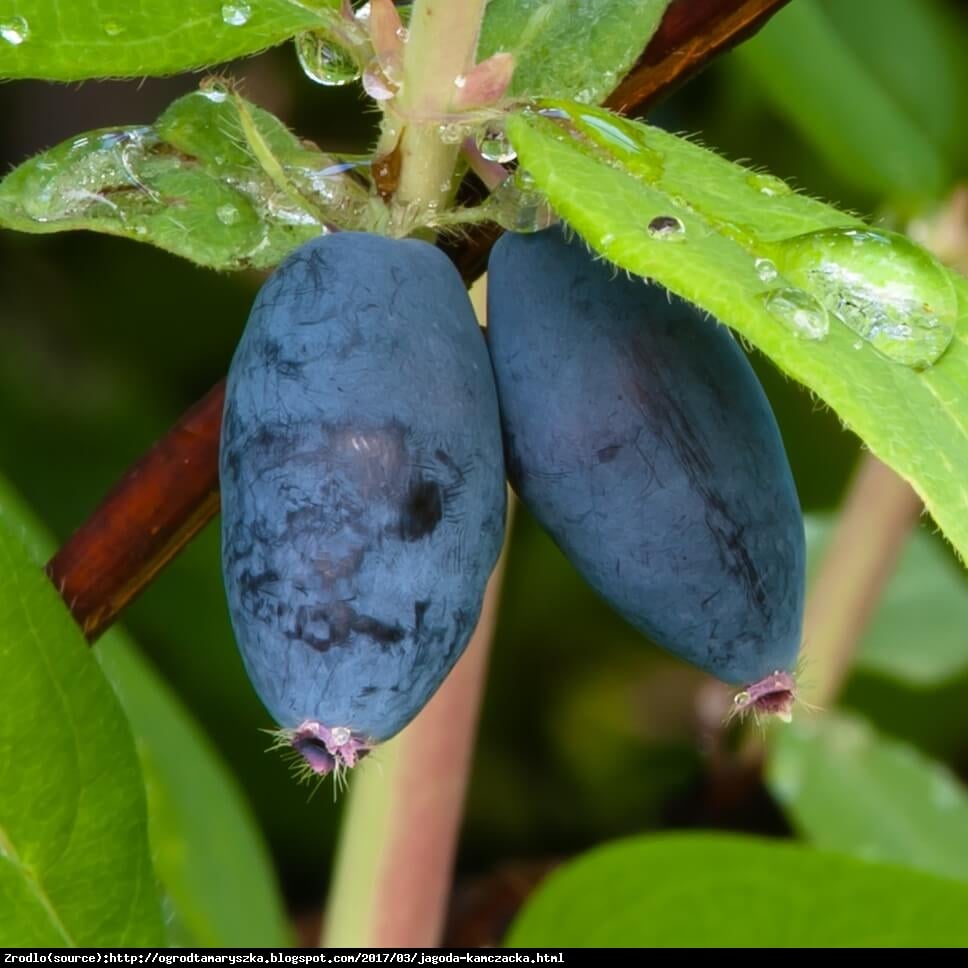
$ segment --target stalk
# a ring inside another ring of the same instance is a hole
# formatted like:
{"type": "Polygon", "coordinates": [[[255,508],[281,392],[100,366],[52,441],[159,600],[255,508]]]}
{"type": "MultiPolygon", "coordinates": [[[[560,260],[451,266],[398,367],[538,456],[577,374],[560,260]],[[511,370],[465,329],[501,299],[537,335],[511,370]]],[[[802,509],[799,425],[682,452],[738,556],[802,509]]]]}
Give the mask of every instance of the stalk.
{"type": "Polygon", "coordinates": [[[872,455],[866,454],[848,494],[831,543],[809,592],[804,625],[806,670],[802,690],[806,701],[822,706],[829,704],[839,692],[861,641],[862,635],[893,572],[900,554],[922,510],[921,501],[907,483],[872,455]]]}
{"type": "Polygon", "coordinates": [[[440,127],[451,111],[456,90],[455,81],[474,66],[480,26],[487,0],[416,0],[410,20],[408,41],[404,51],[402,87],[396,101],[403,125],[398,146],[401,164],[400,180],[394,198],[394,222],[398,225],[408,220],[411,212],[445,207],[451,194],[451,183],[460,147],[460,143],[448,143],[441,139],[440,127]]]}

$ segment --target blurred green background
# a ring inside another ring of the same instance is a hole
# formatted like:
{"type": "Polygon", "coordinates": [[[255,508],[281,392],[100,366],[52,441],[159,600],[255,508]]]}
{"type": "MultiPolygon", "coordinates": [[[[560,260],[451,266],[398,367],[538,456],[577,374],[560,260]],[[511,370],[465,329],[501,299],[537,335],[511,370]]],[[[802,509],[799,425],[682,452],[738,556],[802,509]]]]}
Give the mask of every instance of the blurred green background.
{"type": "MultiPolygon", "coordinates": [[[[619,835],[661,827],[716,826],[770,833],[788,832],[783,814],[760,785],[723,780],[719,752],[708,748],[704,677],[655,650],[601,604],[523,511],[517,516],[460,853],[461,884],[512,868],[526,881],[531,867],[619,835]]],[[[26,237],[0,233],[0,469],[61,541],[68,537],[129,464],[224,373],[261,278],[257,274],[219,275],[134,243],[86,234],[26,237]]],[[[317,910],[327,883],[341,804],[293,784],[281,759],[267,753],[259,729],[271,725],[246,680],[228,623],[219,570],[217,528],[211,525],[125,614],[123,624],[194,715],[239,780],[270,847],[285,896],[294,915],[317,910]]],[[[735,54],[723,58],[661,106],[650,119],[672,130],[690,132],[729,157],[749,159],[810,192],[868,216],[883,216],[887,200],[910,214],[921,201],[887,193],[879,182],[833,160],[808,124],[836,124],[845,110],[807,122],[765,86],[759,58],[735,54]]],[[[198,85],[200,74],[161,80],[64,85],[22,82],[0,86],[0,155],[7,167],[80,131],[126,123],[150,123],[171,100],[198,85]]],[[[968,769],[968,670],[963,662],[925,683],[874,663],[852,675],[842,702],[881,728],[945,761],[964,777],[968,769]]],[[[300,134],[333,151],[366,151],[377,121],[357,87],[326,90],[307,81],[287,46],[227,67],[250,99],[276,113],[300,134]]],[[[811,396],[757,357],[753,358],[780,422],[804,508],[809,514],[835,510],[859,457],[859,443],[811,396]]],[[[871,73],[915,71],[920,51],[905,24],[885,16],[872,25],[878,35],[865,62],[871,73]]],[[[919,608],[933,608],[928,599],[911,596],[905,613],[911,650],[918,650],[919,608]]],[[[964,9],[956,1],[936,6],[941,17],[964,35],[964,9]]],[[[964,576],[950,558],[951,596],[965,595],[964,576]]],[[[924,541],[951,558],[926,521],[924,541]]],[[[952,148],[956,171],[965,172],[961,143],[952,148]]],[[[968,622],[960,636],[968,654],[968,622]]]]}

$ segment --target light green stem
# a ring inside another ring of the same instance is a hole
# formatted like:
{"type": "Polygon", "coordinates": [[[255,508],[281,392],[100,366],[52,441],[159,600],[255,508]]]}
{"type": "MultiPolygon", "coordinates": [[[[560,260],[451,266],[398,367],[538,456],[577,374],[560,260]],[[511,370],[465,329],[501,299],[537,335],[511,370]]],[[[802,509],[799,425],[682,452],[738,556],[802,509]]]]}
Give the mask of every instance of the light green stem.
{"type": "Polygon", "coordinates": [[[450,113],[456,92],[455,80],[474,66],[479,33],[486,0],[415,0],[409,26],[409,38],[405,48],[401,91],[395,100],[403,125],[398,148],[401,154],[401,175],[393,201],[394,223],[397,227],[411,222],[417,213],[444,208],[451,195],[451,184],[460,146],[443,141],[439,130],[450,113]]]}

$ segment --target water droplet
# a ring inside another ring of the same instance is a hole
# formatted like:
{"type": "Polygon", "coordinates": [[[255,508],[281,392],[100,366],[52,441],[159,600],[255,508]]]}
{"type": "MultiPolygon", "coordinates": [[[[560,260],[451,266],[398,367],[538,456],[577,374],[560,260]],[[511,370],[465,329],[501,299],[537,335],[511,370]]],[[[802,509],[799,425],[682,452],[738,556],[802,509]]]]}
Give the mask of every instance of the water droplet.
{"type": "Polygon", "coordinates": [[[110,37],[117,37],[125,31],[124,25],[112,20],[104,22],[103,27],[104,32],[110,37]]]}
{"type": "Polygon", "coordinates": [[[945,351],[953,339],[957,310],[957,296],[947,271],[928,253],[903,236],[882,230],[854,228],[820,230],[777,243],[773,257],[781,273],[792,282],[815,295],[826,309],[887,359],[917,369],[929,368],[945,351]]]}
{"type": "Polygon", "coordinates": [[[215,88],[211,88],[209,89],[202,89],[198,92],[201,96],[214,103],[222,103],[226,101],[228,97],[228,93],[223,90],[215,88]]]}
{"type": "Polygon", "coordinates": [[[14,46],[18,46],[25,42],[29,36],[29,26],[27,21],[22,17],[16,16],[0,24],[0,37],[8,43],[14,46]]]}
{"type": "Polygon", "coordinates": [[[760,280],[766,283],[772,282],[776,280],[778,276],[778,272],[774,263],[770,259],[760,258],[755,261],[755,269],[760,280]]]}
{"type": "Polygon", "coordinates": [[[648,233],[652,238],[665,241],[682,239],[685,235],[685,226],[679,218],[669,215],[663,215],[653,218],[648,224],[648,233]]]}
{"type": "Polygon", "coordinates": [[[791,187],[783,180],[774,176],[760,173],[755,173],[748,176],[746,180],[748,185],[759,193],[770,197],[786,195],[792,192],[791,187]]]}
{"type": "Polygon", "coordinates": [[[401,26],[396,29],[395,34],[398,39],[403,43],[407,43],[409,39],[409,30],[405,26],[401,26]]]}
{"type": "Polygon", "coordinates": [[[494,220],[505,229],[521,233],[530,233],[540,231],[555,223],[556,219],[544,196],[533,188],[534,182],[530,175],[519,171],[505,180],[491,195],[488,204],[492,211],[494,220]]]}
{"type": "Polygon", "coordinates": [[[863,340],[856,340],[852,345],[853,350],[860,350],[863,346],[863,340]]]}
{"type": "Polygon", "coordinates": [[[351,739],[351,730],[345,727],[334,727],[330,733],[332,741],[335,746],[341,746],[346,744],[351,739]]]}
{"type": "Polygon", "coordinates": [[[220,222],[226,225],[232,225],[239,221],[240,214],[236,206],[230,204],[226,204],[216,208],[216,215],[220,222]]]}
{"type": "Polygon", "coordinates": [[[323,34],[308,32],[297,36],[294,40],[297,55],[301,68],[308,78],[316,83],[326,86],[343,86],[359,79],[361,72],[355,59],[349,51],[341,47],[323,34]]]}
{"type": "Polygon", "coordinates": [[[374,59],[365,70],[362,78],[363,88],[370,97],[378,101],[387,101],[395,97],[400,91],[400,86],[394,83],[387,75],[378,61],[374,59]]]}
{"type": "Polygon", "coordinates": [[[493,125],[488,125],[481,130],[476,139],[476,143],[482,157],[487,160],[503,164],[513,161],[516,157],[516,153],[502,127],[493,125]]]}
{"type": "Polygon", "coordinates": [[[445,144],[458,144],[462,141],[464,134],[464,129],[460,124],[454,123],[445,123],[438,126],[438,132],[441,142],[445,144]]]}
{"type": "Polygon", "coordinates": [[[816,298],[801,290],[793,288],[783,288],[770,291],[761,295],[765,308],[791,332],[798,338],[815,341],[822,341],[828,335],[829,327],[828,313],[816,298]]]}
{"type": "Polygon", "coordinates": [[[356,20],[362,22],[366,22],[370,20],[371,10],[370,3],[366,2],[356,10],[355,15],[356,20]]]}
{"type": "Polygon", "coordinates": [[[221,16],[224,23],[231,26],[243,26],[248,22],[251,16],[251,8],[248,3],[235,0],[235,2],[227,3],[223,4],[221,10],[221,16]]]}
{"type": "Polygon", "coordinates": [[[454,79],[454,86],[459,89],[463,89],[465,87],[467,80],[466,75],[462,74],[458,74],[454,79]]]}
{"type": "Polygon", "coordinates": [[[540,109],[538,113],[542,116],[554,120],[571,120],[571,118],[567,111],[562,108],[549,107],[540,109]]]}

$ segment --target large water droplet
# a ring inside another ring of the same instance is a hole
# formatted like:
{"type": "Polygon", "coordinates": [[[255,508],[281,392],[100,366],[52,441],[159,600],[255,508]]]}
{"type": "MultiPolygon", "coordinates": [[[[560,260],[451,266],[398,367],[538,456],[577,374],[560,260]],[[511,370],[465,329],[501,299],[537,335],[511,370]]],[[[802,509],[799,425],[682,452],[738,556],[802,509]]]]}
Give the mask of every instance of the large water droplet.
{"type": "Polygon", "coordinates": [[[503,164],[513,161],[516,157],[516,153],[502,127],[491,124],[484,127],[477,136],[476,143],[482,157],[487,160],[503,164]]]}
{"type": "Polygon", "coordinates": [[[29,36],[29,26],[27,21],[22,17],[16,16],[0,24],[0,36],[6,42],[14,46],[18,46],[25,42],[29,36]]]}
{"type": "Polygon", "coordinates": [[[534,180],[530,174],[519,170],[505,180],[492,194],[487,204],[491,210],[495,221],[506,229],[521,233],[530,233],[540,231],[555,223],[556,219],[546,200],[542,194],[534,189],[534,180]]]}
{"type": "Polygon", "coordinates": [[[676,241],[685,238],[685,227],[681,220],[675,216],[669,215],[662,215],[654,218],[648,223],[648,233],[652,238],[664,241],[676,241]]]}
{"type": "Polygon", "coordinates": [[[251,6],[247,3],[240,0],[233,0],[233,2],[223,4],[221,10],[221,16],[224,23],[231,26],[243,26],[248,22],[251,16],[251,6]]]}
{"type": "Polygon", "coordinates": [[[766,309],[791,332],[799,338],[814,341],[821,341],[827,336],[829,329],[828,313],[818,300],[802,290],[787,287],[760,294],[766,309]]]}
{"type": "Polygon", "coordinates": [[[297,56],[303,72],[314,82],[326,86],[343,86],[357,80],[360,76],[361,72],[352,54],[322,34],[309,32],[298,35],[294,40],[297,56]]]}
{"type": "Polygon", "coordinates": [[[828,310],[887,359],[919,370],[929,367],[943,354],[953,339],[957,310],[957,296],[947,272],[933,257],[902,235],[876,229],[838,228],[804,234],[775,245],[775,262],[786,279],[814,294],[828,310]]]}

